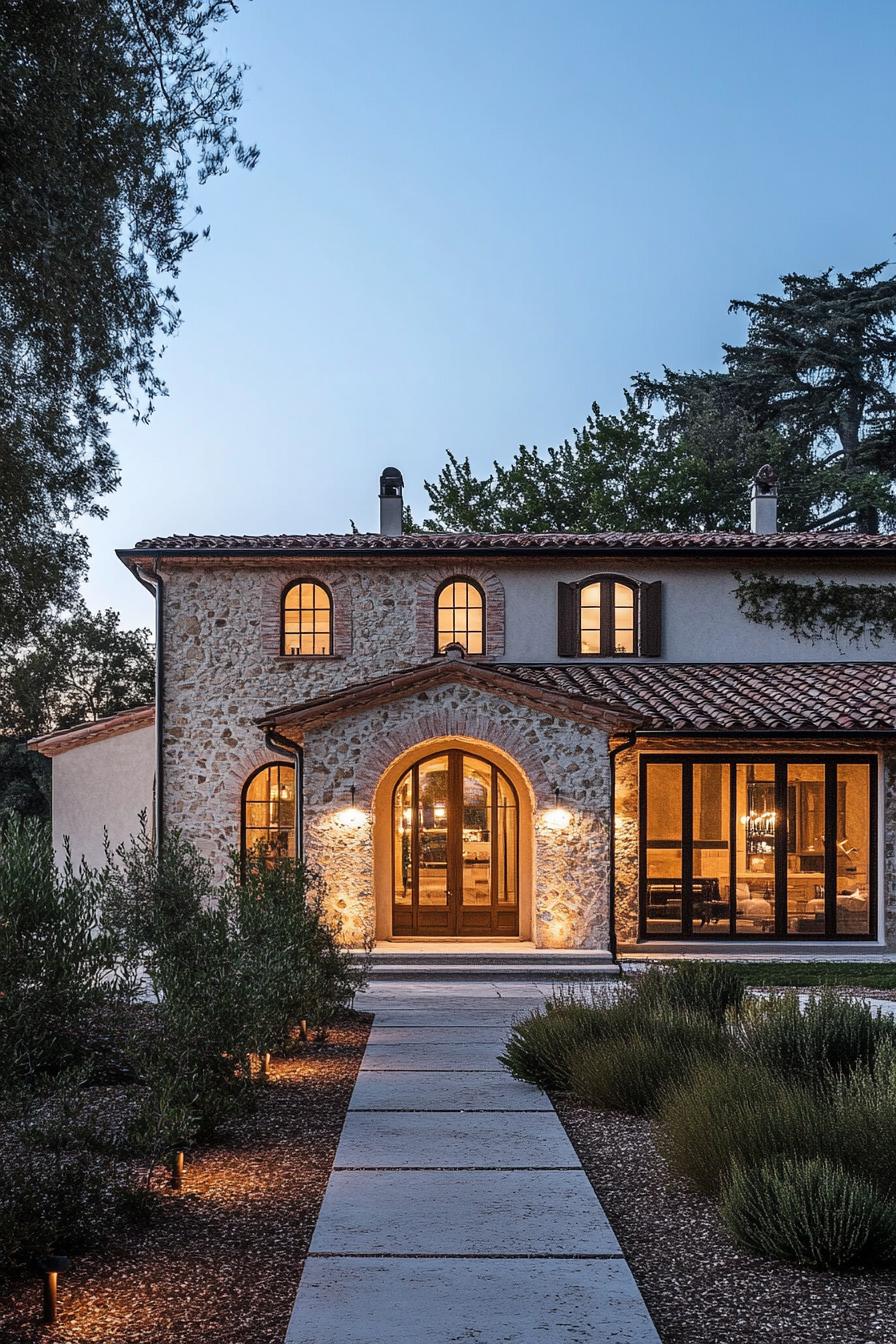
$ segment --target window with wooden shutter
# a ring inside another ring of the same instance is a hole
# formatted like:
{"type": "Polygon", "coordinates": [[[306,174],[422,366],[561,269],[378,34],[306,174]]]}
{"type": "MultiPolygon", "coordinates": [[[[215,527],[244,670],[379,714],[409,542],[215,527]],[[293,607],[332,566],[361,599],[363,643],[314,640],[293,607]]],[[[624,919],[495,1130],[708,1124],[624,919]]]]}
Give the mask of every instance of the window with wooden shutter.
{"type": "Polygon", "coordinates": [[[660,656],[660,583],[641,585],[620,575],[593,575],[577,583],[558,583],[558,656],[607,658],[612,657],[660,656]]]}

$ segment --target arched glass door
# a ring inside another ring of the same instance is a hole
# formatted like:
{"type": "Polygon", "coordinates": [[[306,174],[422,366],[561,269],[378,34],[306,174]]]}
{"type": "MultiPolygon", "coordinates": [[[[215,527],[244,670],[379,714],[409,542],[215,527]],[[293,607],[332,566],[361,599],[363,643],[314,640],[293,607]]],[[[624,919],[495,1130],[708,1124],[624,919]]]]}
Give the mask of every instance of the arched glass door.
{"type": "Polygon", "coordinates": [[[516,792],[507,777],[494,764],[460,750],[447,750],[416,763],[400,778],[393,795],[393,935],[516,935],[518,931],[518,886],[519,812],[516,792]]]}

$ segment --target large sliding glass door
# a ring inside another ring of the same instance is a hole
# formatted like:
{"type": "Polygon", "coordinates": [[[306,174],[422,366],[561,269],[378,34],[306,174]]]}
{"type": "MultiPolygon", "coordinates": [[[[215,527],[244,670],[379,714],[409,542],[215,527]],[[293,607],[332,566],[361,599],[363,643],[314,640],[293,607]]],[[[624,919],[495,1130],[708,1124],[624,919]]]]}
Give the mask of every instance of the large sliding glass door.
{"type": "Polygon", "coordinates": [[[516,793],[504,773],[493,764],[467,752],[452,749],[418,762],[397,782],[393,797],[393,933],[400,935],[516,935],[518,931],[518,809],[516,793]]]}
{"type": "Polygon", "coordinates": [[[689,756],[642,757],[640,799],[641,937],[870,937],[875,933],[876,765],[873,757],[768,756],[689,756]]]}

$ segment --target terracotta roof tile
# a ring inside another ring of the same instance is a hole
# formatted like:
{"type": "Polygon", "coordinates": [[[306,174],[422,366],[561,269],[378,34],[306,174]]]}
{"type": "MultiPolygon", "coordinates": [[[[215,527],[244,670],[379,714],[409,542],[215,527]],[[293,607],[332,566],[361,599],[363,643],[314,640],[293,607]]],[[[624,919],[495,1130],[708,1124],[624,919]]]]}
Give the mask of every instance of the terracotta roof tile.
{"type": "Polygon", "coordinates": [[[333,554],[530,553],[556,554],[571,553],[743,552],[768,551],[780,554],[810,550],[814,552],[896,552],[896,534],[861,534],[847,531],[762,534],[746,532],[613,532],[589,534],[571,533],[413,533],[390,537],[375,533],[276,535],[178,535],[145,539],[118,553],[125,561],[142,553],[164,552],[175,555],[304,553],[316,555],[333,554]]]}
{"type": "Polygon", "coordinates": [[[808,731],[896,732],[896,666],[885,663],[718,664],[608,663],[604,664],[524,665],[503,663],[498,670],[516,679],[569,694],[578,694],[614,710],[642,714],[653,728],[674,731],[808,731]]]}

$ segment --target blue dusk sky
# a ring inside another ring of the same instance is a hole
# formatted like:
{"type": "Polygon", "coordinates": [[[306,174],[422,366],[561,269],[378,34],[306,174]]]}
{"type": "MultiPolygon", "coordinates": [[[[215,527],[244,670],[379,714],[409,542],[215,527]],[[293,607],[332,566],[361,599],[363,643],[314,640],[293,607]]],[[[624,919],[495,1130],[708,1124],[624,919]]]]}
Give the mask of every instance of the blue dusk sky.
{"type": "Polygon", "coordinates": [[[425,511],[424,478],[434,478],[450,449],[483,470],[524,442],[547,446],[581,425],[593,400],[614,411],[632,371],[718,366],[721,341],[741,339],[743,320],[726,315],[728,299],[775,288],[780,272],[856,268],[896,254],[896,176],[893,163],[893,82],[896,12],[891,0],[784,0],[734,4],[724,0],[454,0],[365,0],[253,0],[221,30],[231,56],[248,64],[241,128],[262,150],[255,172],[234,171],[207,187],[202,200],[212,236],[187,259],[179,285],[185,322],[161,363],[170,391],[147,427],[119,418],[111,429],[123,476],[105,520],[86,524],[93,554],[87,601],[120,609],[126,624],[149,624],[152,602],[113,556],[141,537],[178,532],[302,532],[376,528],[378,472],[387,463],[401,468],[415,513],[425,511]]]}

